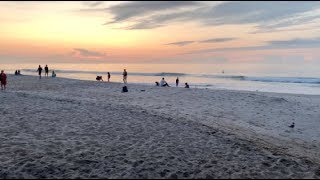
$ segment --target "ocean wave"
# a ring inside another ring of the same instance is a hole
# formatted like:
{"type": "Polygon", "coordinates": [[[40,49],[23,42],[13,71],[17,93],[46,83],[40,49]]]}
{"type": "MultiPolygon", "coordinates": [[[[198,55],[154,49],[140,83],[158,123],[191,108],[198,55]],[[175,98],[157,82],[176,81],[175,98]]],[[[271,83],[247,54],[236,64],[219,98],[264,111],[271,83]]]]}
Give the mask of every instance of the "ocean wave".
{"type": "Polygon", "coordinates": [[[320,84],[320,78],[316,78],[302,77],[245,77],[245,80],[252,81],[268,82],[272,82],[289,83],[301,83],[316,84],[320,84]]]}
{"type": "MultiPolygon", "coordinates": [[[[289,83],[301,83],[316,84],[320,84],[320,78],[306,77],[256,77],[240,75],[230,75],[198,74],[174,73],[170,72],[152,73],[150,73],[128,72],[129,75],[138,76],[160,76],[164,77],[169,76],[180,77],[184,76],[188,77],[207,78],[215,78],[230,79],[242,81],[249,81],[266,82],[270,82],[289,83]]],[[[89,71],[67,70],[55,70],[56,73],[79,73],[100,75],[107,74],[107,71],[89,71]]],[[[36,73],[36,69],[23,69],[22,71],[32,72],[36,73]]],[[[122,72],[110,72],[111,74],[118,75],[122,75],[122,72]]]]}

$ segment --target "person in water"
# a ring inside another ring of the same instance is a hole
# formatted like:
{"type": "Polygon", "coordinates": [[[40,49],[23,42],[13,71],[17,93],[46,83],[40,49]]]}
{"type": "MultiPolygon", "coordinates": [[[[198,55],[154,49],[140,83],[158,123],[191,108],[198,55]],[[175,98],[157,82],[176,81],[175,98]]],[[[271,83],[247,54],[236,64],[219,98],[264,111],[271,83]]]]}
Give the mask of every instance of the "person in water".
{"type": "Polygon", "coordinates": [[[177,76],[176,83],[176,87],[178,87],[179,83],[179,78],[177,76]]]}
{"type": "Polygon", "coordinates": [[[110,80],[111,76],[109,72],[107,73],[108,75],[108,82],[110,82],[110,80]]]}
{"type": "Polygon", "coordinates": [[[39,65],[37,72],[39,73],[39,79],[41,79],[41,75],[42,71],[43,70],[41,66],[39,65]]]}
{"type": "Polygon", "coordinates": [[[47,65],[45,67],[45,76],[48,77],[49,69],[47,65]]]}
{"type": "Polygon", "coordinates": [[[17,73],[19,75],[21,75],[20,70],[18,70],[17,73]]]}
{"type": "Polygon", "coordinates": [[[55,71],[52,71],[52,77],[56,77],[56,75],[55,71]]]}
{"type": "Polygon", "coordinates": [[[16,75],[18,75],[18,71],[16,69],[15,74],[16,75]]]}
{"type": "Polygon", "coordinates": [[[166,81],[165,81],[163,77],[162,80],[160,82],[160,86],[163,87],[167,87],[165,86],[170,87],[166,81]]]}
{"type": "Polygon", "coordinates": [[[126,85],[127,83],[127,73],[126,69],[124,69],[123,76],[123,81],[126,85]]]}
{"type": "Polygon", "coordinates": [[[189,88],[189,87],[188,83],[185,83],[185,88],[189,88]]]}
{"type": "Polygon", "coordinates": [[[4,70],[1,70],[0,78],[1,84],[1,90],[6,90],[7,81],[7,77],[5,73],[4,74],[4,70]]]}

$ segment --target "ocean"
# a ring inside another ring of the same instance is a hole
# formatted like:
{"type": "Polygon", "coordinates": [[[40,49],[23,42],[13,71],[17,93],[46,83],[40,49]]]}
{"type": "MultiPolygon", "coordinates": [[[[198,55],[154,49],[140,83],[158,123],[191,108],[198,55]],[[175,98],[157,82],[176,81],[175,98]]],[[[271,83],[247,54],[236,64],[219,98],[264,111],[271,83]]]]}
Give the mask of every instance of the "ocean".
{"type": "MultiPolygon", "coordinates": [[[[184,87],[184,83],[187,82],[191,88],[223,89],[255,91],[298,94],[307,94],[320,95],[320,72],[318,66],[307,64],[303,65],[273,64],[246,64],[242,63],[236,64],[85,64],[58,63],[54,64],[48,64],[51,76],[51,70],[55,71],[58,77],[63,77],[67,78],[94,81],[97,75],[101,75],[106,82],[108,71],[111,75],[111,82],[122,82],[122,73],[125,68],[128,73],[128,83],[134,83],[154,86],[156,81],[160,81],[163,76],[168,84],[175,87],[175,80],[178,76],[180,81],[179,87],[184,87]]],[[[32,75],[37,76],[37,72],[38,64],[0,64],[0,69],[4,69],[7,74],[14,74],[15,70],[20,69],[22,75],[32,75]]],[[[44,68],[46,64],[40,64],[44,68]]]]}

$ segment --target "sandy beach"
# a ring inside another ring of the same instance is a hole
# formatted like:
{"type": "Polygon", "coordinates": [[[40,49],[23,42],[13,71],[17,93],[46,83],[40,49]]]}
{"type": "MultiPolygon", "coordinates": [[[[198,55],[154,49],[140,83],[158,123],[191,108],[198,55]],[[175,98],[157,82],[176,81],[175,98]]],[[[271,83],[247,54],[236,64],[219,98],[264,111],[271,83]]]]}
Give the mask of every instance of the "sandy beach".
{"type": "Polygon", "coordinates": [[[0,93],[1,104],[0,109],[0,178],[316,178],[320,178],[320,96],[224,90],[194,89],[138,85],[128,84],[129,93],[121,93],[122,83],[114,83],[77,80],[61,78],[44,78],[40,79],[36,76],[16,76],[8,75],[8,88],[0,93]],[[297,127],[292,129],[288,127],[293,121],[297,127]]]}

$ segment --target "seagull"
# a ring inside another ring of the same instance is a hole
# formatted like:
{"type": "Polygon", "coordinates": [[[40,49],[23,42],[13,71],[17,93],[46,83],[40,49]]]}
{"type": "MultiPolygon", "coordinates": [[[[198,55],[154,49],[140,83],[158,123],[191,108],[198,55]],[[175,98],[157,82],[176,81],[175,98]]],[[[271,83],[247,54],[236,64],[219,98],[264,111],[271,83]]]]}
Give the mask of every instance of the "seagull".
{"type": "Polygon", "coordinates": [[[291,128],[294,128],[295,124],[293,121],[292,125],[288,126],[291,128]]]}

